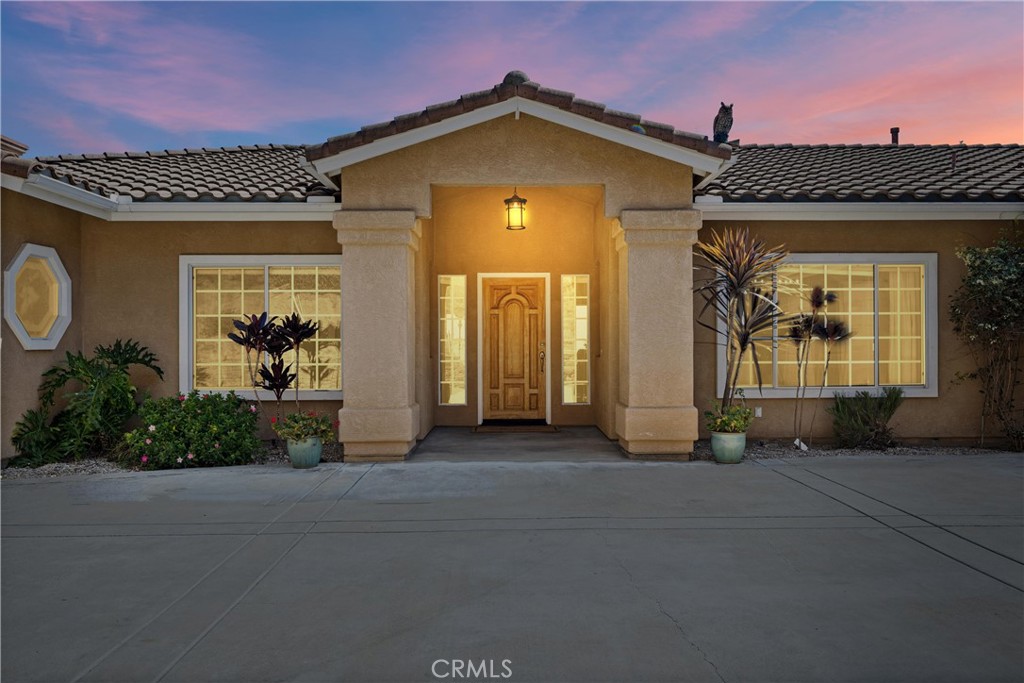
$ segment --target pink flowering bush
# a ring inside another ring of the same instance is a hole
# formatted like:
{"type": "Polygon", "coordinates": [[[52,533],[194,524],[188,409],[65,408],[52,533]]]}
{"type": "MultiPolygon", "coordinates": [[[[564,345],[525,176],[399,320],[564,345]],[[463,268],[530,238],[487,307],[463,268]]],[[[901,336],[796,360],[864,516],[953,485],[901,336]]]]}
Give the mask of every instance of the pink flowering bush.
{"type": "Polygon", "coordinates": [[[120,459],[126,464],[146,469],[163,469],[208,466],[242,465],[250,463],[261,446],[257,433],[258,412],[251,410],[250,404],[232,392],[227,394],[202,394],[194,391],[187,395],[145,400],[139,411],[143,426],[125,435],[120,459]]]}

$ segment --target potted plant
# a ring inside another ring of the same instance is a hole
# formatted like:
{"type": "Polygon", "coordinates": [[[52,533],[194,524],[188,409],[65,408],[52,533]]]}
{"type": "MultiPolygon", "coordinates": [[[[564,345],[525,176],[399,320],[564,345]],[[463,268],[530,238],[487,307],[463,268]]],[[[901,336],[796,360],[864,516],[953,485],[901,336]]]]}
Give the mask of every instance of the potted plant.
{"type": "Polygon", "coordinates": [[[323,442],[334,438],[334,432],[332,424],[328,417],[314,412],[288,414],[284,419],[271,418],[271,424],[276,434],[287,442],[287,449],[294,468],[311,468],[319,464],[322,452],[323,442]]]}
{"type": "Polygon", "coordinates": [[[758,356],[759,335],[767,333],[769,338],[772,326],[778,322],[780,310],[770,294],[774,270],[789,256],[783,246],[770,247],[763,241],[751,237],[747,229],[727,229],[720,235],[712,231],[710,240],[698,242],[695,247],[699,260],[696,268],[704,276],[695,280],[695,292],[705,300],[698,317],[698,323],[723,337],[726,351],[725,378],[722,400],[706,413],[712,449],[717,462],[734,463],[741,461],[752,413],[743,403],[743,392],[738,387],[743,360],[749,350],[758,389],[763,384],[758,356]],[[700,319],[709,313],[713,316],[712,324],[700,319]]]}
{"type": "Polygon", "coordinates": [[[744,405],[734,404],[723,409],[719,404],[705,412],[706,424],[712,435],[712,449],[716,462],[724,464],[734,464],[741,461],[745,450],[746,434],[753,419],[753,411],[744,405]]]}
{"type": "Polygon", "coordinates": [[[325,417],[310,413],[295,412],[281,419],[281,407],[283,398],[288,389],[294,386],[296,409],[299,405],[298,367],[302,342],[314,337],[319,328],[319,322],[303,321],[296,312],[284,317],[279,321],[265,312],[234,321],[234,325],[240,334],[229,333],[228,338],[245,348],[247,364],[257,401],[262,406],[258,392],[260,388],[270,391],[275,395],[277,415],[269,420],[275,433],[285,440],[292,464],[297,468],[312,467],[319,463],[323,440],[334,436],[330,421],[325,417]],[[285,355],[294,351],[296,372],[292,372],[292,363],[285,364],[285,355]]]}

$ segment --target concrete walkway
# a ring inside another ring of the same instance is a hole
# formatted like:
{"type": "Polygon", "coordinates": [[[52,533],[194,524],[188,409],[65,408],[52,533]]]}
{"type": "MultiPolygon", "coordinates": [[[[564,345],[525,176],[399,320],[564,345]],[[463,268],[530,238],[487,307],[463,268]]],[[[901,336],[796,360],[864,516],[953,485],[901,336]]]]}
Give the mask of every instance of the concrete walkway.
{"type": "Polygon", "coordinates": [[[712,681],[1013,681],[1024,679],[1024,528],[1024,461],[1018,456],[818,458],[718,466],[711,463],[579,462],[516,462],[512,451],[489,462],[432,462],[424,457],[393,465],[324,465],[309,471],[264,467],[109,475],[53,480],[5,481],[2,493],[2,681],[33,681],[712,681]]]}

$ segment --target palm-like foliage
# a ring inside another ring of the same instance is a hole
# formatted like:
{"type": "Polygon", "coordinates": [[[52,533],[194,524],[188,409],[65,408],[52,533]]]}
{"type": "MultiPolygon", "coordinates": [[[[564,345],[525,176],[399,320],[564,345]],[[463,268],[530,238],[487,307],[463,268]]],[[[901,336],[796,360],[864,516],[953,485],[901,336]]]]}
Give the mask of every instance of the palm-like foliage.
{"type": "Polygon", "coordinates": [[[742,362],[747,350],[751,352],[758,388],[763,383],[758,358],[758,336],[772,327],[780,311],[777,305],[765,291],[776,269],[789,254],[782,245],[770,247],[762,240],[751,237],[748,229],[727,229],[720,234],[713,232],[708,242],[698,242],[695,248],[697,256],[702,260],[696,267],[705,276],[695,281],[695,292],[705,300],[698,317],[698,323],[724,337],[726,346],[726,379],[721,408],[727,410],[733,403],[742,362]],[[710,324],[701,320],[709,311],[717,322],[710,324]]]}
{"type": "Polygon", "coordinates": [[[228,338],[244,348],[247,368],[256,399],[262,409],[262,404],[258,392],[254,390],[260,386],[259,371],[263,356],[268,349],[268,345],[275,344],[274,337],[274,330],[276,326],[276,317],[269,317],[267,311],[258,315],[252,314],[232,322],[240,334],[228,333],[228,338]]]}
{"type": "Polygon", "coordinates": [[[270,317],[266,311],[258,315],[249,315],[233,322],[240,334],[228,333],[228,337],[245,349],[252,387],[262,410],[262,403],[259,399],[258,389],[264,389],[272,392],[276,398],[278,416],[280,416],[281,401],[288,388],[295,386],[297,406],[298,404],[298,377],[301,343],[313,337],[319,329],[319,323],[312,321],[303,321],[296,312],[283,317],[279,323],[277,317],[270,317]],[[284,355],[295,351],[295,372],[292,372],[292,364],[285,364],[284,355]]]}
{"type": "MultiPolygon", "coordinates": [[[[812,340],[818,336],[815,330],[828,324],[827,305],[835,302],[838,297],[834,293],[826,291],[820,286],[814,286],[806,300],[810,311],[801,313],[794,318],[789,330],[788,339],[796,345],[796,363],[797,375],[796,404],[794,412],[794,421],[795,443],[797,447],[804,448],[802,441],[803,410],[807,387],[806,368],[810,356],[812,340]]],[[[823,377],[822,387],[826,379],[823,377]]]]}
{"type": "Polygon", "coordinates": [[[821,341],[825,344],[825,361],[819,390],[812,414],[812,419],[810,425],[810,440],[813,441],[814,424],[819,403],[827,383],[828,371],[832,353],[836,345],[846,341],[853,335],[847,324],[839,320],[826,320],[825,322],[815,325],[812,332],[814,338],[821,341]]]}
{"type": "MultiPolygon", "coordinates": [[[[277,329],[277,334],[287,345],[291,349],[295,349],[296,367],[296,376],[299,376],[300,362],[300,349],[302,343],[314,337],[319,329],[319,323],[315,321],[303,321],[298,313],[293,313],[283,318],[277,329]]],[[[296,406],[298,407],[299,382],[295,380],[295,394],[296,406]]]]}
{"type": "Polygon", "coordinates": [[[116,442],[122,433],[125,422],[136,412],[136,387],[132,384],[129,371],[132,364],[150,368],[162,379],[163,371],[157,364],[158,358],[145,347],[130,339],[124,342],[119,339],[111,346],[97,346],[91,358],[81,353],[66,353],[64,361],[44,372],[40,389],[40,407],[26,412],[13,431],[12,439],[23,463],[37,465],[71,457],[80,458],[96,447],[107,447],[116,442]],[[63,393],[64,408],[48,419],[57,401],[57,393],[70,386],[70,390],[63,393]]]}

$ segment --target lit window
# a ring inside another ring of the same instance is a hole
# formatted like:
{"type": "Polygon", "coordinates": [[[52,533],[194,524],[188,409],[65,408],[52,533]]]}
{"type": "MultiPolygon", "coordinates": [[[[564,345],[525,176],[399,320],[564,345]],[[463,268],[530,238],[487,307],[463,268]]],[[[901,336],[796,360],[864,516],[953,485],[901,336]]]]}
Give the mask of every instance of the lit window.
{"type": "Polygon", "coordinates": [[[27,243],[21,247],[4,272],[4,317],[24,348],[28,350],[46,350],[56,348],[71,320],[71,281],[55,249],[39,245],[27,243]]]}
{"type": "Polygon", "coordinates": [[[590,302],[589,275],[562,275],[561,281],[562,285],[562,374],[563,404],[590,404],[589,300],[590,302]]]}
{"type": "Polygon", "coordinates": [[[187,364],[183,363],[182,390],[252,391],[244,349],[226,336],[235,331],[234,321],[264,311],[279,318],[296,312],[303,319],[320,323],[316,336],[302,343],[299,359],[293,351],[283,358],[298,374],[299,397],[328,399],[341,398],[341,323],[340,256],[258,256],[254,257],[182,256],[182,281],[188,285],[187,307],[183,309],[183,347],[188,353],[187,364]]]}
{"type": "Polygon", "coordinates": [[[466,275],[438,275],[439,316],[439,405],[466,405],[467,400],[466,357],[467,340],[466,335],[466,275]]]}
{"type": "MultiPolygon", "coordinates": [[[[838,297],[824,309],[827,320],[843,322],[853,334],[849,338],[833,345],[828,364],[825,393],[830,396],[835,390],[901,386],[908,396],[937,396],[935,343],[937,338],[937,298],[935,284],[936,255],[932,254],[857,254],[840,256],[823,254],[793,254],[777,271],[774,281],[778,305],[786,316],[809,311],[808,294],[817,285],[838,297]]],[[[788,338],[789,326],[784,322],[775,325],[771,333],[756,340],[763,390],[766,397],[791,396],[798,383],[797,344],[788,338]]],[[[804,365],[805,383],[811,387],[820,386],[825,371],[826,343],[814,339],[804,365]]],[[[749,351],[742,366],[739,385],[748,388],[748,396],[758,396],[756,373],[749,351]]],[[[719,369],[725,365],[720,353],[719,369]]]]}

